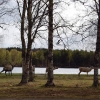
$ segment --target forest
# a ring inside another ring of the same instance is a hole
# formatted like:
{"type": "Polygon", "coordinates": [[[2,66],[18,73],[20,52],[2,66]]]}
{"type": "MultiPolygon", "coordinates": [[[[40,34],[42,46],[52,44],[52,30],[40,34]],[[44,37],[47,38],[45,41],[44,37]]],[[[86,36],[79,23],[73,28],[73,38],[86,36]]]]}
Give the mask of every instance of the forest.
{"type": "MultiPolygon", "coordinates": [[[[80,66],[83,66],[88,67],[93,66],[94,54],[94,52],[93,51],[89,51],[88,53],[88,51],[78,50],[65,50],[61,49],[63,50],[53,50],[53,58],[54,66],[55,66],[63,68],[76,68],[80,66]]],[[[22,56],[21,48],[7,48],[5,49],[0,49],[0,66],[2,66],[9,62],[14,65],[17,63],[17,64],[20,68],[22,65],[21,66],[22,61],[21,54],[22,56]]],[[[32,49],[32,64],[35,65],[37,66],[35,67],[46,67],[47,65],[47,58],[48,50],[43,48],[38,48],[36,49],[32,49]]]]}

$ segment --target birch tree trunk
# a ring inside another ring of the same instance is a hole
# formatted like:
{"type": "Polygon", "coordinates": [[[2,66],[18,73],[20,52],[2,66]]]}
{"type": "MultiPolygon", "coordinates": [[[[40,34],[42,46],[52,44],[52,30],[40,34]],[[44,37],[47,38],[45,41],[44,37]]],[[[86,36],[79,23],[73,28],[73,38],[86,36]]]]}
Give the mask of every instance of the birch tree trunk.
{"type": "Polygon", "coordinates": [[[29,80],[27,81],[32,82],[34,81],[34,76],[33,72],[34,68],[33,67],[35,66],[32,66],[32,51],[31,54],[30,59],[29,72],[29,80]]]}
{"type": "Polygon", "coordinates": [[[45,2],[41,0],[35,1],[37,0],[23,0],[23,2],[18,1],[20,0],[15,0],[17,1],[19,14],[21,18],[21,33],[22,49],[22,78],[20,83],[25,84],[23,83],[28,83],[28,81],[32,81],[33,80],[32,76],[33,78],[33,72],[32,74],[33,70],[32,71],[33,67],[32,69],[31,55],[32,43],[33,42],[35,38],[37,33],[38,33],[38,29],[43,26],[42,23],[42,18],[43,20],[46,16],[45,14],[47,7],[47,3],[48,1],[45,2]],[[21,4],[19,3],[24,3],[22,4],[23,6],[23,8],[19,8],[22,7],[20,6],[21,4]],[[26,39],[25,35],[26,36],[28,37],[26,39]],[[32,7],[33,5],[33,9],[32,7]],[[33,26],[34,24],[34,28],[33,26]],[[33,28],[33,32],[32,30],[33,28]],[[26,31],[26,34],[25,33],[26,31]]]}
{"type": "Polygon", "coordinates": [[[49,24],[48,31],[49,29],[48,36],[48,73],[47,76],[48,74],[48,79],[46,84],[44,85],[47,86],[55,86],[55,84],[53,82],[54,77],[53,74],[53,0],[49,0],[49,7],[48,5],[49,13],[49,24]]]}
{"type": "MultiPolygon", "coordinates": [[[[94,70],[94,79],[93,86],[97,87],[99,84],[98,77],[98,73],[99,61],[99,57],[100,59],[99,55],[100,55],[100,0],[98,2],[99,4],[97,5],[99,8],[97,9],[98,15],[98,21],[97,32],[97,36],[96,47],[94,59],[94,65],[95,63],[94,70]]],[[[94,3],[96,4],[96,2],[94,3]]]]}
{"type": "Polygon", "coordinates": [[[24,30],[25,20],[25,16],[26,10],[27,0],[24,0],[23,3],[23,10],[21,18],[21,34],[22,48],[22,78],[20,83],[22,84],[23,83],[27,83],[28,81],[28,75],[26,63],[26,46],[24,36],[24,30]]]}
{"type": "Polygon", "coordinates": [[[28,0],[28,5],[27,12],[28,26],[28,41],[27,50],[26,61],[28,69],[30,70],[29,73],[30,77],[29,75],[29,81],[32,81],[32,75],[31,77],[32,73],[32,63],[31,59],[32,51],[31,53],[32,45],[32,41],[31,37],[32,31],[32,0],[28,0]]]}
{"type": "Polygon", "coordinates": [[[23,67],[22,65],[23,68],[22,77],[21,83],[28,83],[29,73],[29,68],[31,61],[30,63],[31,50],[32,42],[31,38],[32,28],[32,0],[28,0],[28,4],[27,4],[27,0],[24,0],[22,17],[21,29],[21,33],[22,47],[22,54],[23,62],[22,60],[23,65],[22,63],[23,67]],[[24,27],[25,21],[24,23],[25,19],[25,15],[26,7],[27,6],[27,12],[28,26],[28,37],[27,50],[26,49],[25,43],[24,32],[24,27]]]}

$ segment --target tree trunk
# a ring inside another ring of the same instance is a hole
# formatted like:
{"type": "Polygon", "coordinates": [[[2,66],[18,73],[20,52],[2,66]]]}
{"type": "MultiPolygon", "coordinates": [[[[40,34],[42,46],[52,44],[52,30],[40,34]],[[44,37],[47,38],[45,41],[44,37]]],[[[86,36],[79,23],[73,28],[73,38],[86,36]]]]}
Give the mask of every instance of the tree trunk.
{"type": "Polygon", "coordinates": [[[22,65],[22,78],[20,84],[27,84],[28,82],[28,75],[26,63],[24,59],[23,58],[22,65]]]}
{"type": "Polygon", "coordinates": [[[20,84],[26,84],[28,81],[28,71],[27,68],[28,70],[26,63],[26,48],[24,36],[24,30],[25,18],[26,6],[26,2],[27,4],[26,0],[24,0],[23,3],[23,10],[21,18],[21,34],[22,48],[22,78],[20,84]]]}
{"type": "Polygon", "coordinates": [[[99,87],[98,75],[98,68],[96,66],[94,69],[94,81],[93,86],[97,87],[98,85],[99,87]]]}
{"type": "Polygon", "coordinates": [[[99,0],[99,4],[98,15],[98,20],[97,33],[97,37],[96,48],[95,52],[94,61],[95,66],[93,67],[95,67],[94,70],[94,79],[93,86],[97,87],[99,85],[98,76],[98,70],[99,64],[99,60],[100,56],[99,58],[100,52],[100,0],[99,0]]]}
{"type": "MultiPolygon", "coordinates": [[[[31,52],[32,40],[31,40],[32,26],[32,0],[28,0],[27,14],[28,24],[28,37],[27,50],[26,49],[25,40],[24,35],[24,31],[25,17],[26,7],[27,3],[26,0],[24,0],[23,5],[23,11],[21,21],[22,19],[21,26],[21,33],[22,47],[22,53],[23,63],[22,61],[23,65],[23,67],[22,65],[23,69],[22,78],[21,83],[28,83],[29,73],[30,60],[31,52]]],[[[31,70],[31,67],[30,68],[31,70]]]]}
{"type": "Polygon", "coordinates": [[[34,80],[34,76],[33,71],[34,67],[33,69],[34,66],[32,66],[32,51],[31,54],[30,59],[29,72],[29,82],[33,82],[34,80]]]}
{"type": "Polygon", "coordinates": [[[44,85],[47,86],[55,86],[55,84],[53,82],[54,77],[53,74],[53,0],[49,0],[49,7],[48,5],[49,9],[48,7],[49,11],[49,24],[48,31],[49,29],[48,38],[48,73],[47,76],[48,74],[48,79],[46,84],[44,85]]]}
{"type": "Polygon", "coordinates": [[[32,41],[31,37],[32,31],[32,0],[28,0],[28,5],[27,12],[28,26],[28,41],[27,50],[26,61],[28,62],[29,66],[29,81],[33,81],[33,71],[32,68],[33,70],[32,66],[32,62],[31,58],[32,52],[31,53],[32,45],[32,41]]]}

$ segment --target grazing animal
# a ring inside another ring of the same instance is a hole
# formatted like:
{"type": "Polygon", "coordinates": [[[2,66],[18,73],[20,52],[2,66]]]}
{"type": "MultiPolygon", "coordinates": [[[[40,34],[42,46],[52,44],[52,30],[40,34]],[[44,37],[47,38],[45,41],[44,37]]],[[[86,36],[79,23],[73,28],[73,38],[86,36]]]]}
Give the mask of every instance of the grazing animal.
{"type": "Polygon", "coordinates": [[[7,76],[6,72],[9,72],[9,75],[13,76],[12,75],[12,71],[14,67],[14,66],[10,64],[6,64],[3,68],[4,69],[0,72],[1,74],[4,70],[5,72],[6,77],[7,76]]]}
{"type": "Polygon", "coordinates": [[[33,65],[32,67],[33,69],[34,74],[35,72],[35,65],[33,65]]]}
{"type": "Polygon", "coordinates": [[[35,76],[35,65],[33,65],[32,68],[34,76],[35,76]]]}
{"type": "MultiPolygon", "coordinates": [[[[46,72],[45,76],[48,72],[48,67],[46,67],[46,71],[44,72],[46,72]]],[[[53,66],[53,70],[57,69],[59,68],[55,66],[54,68],[53,66]]]]}
{"type": "Polygon", "coordinates": [[[89,72],[94,68],[92,67],[79,67],[79,71],[78,75],[79,77],[81,72],[86,72],[88,77],[88,72],[89,72]]]}

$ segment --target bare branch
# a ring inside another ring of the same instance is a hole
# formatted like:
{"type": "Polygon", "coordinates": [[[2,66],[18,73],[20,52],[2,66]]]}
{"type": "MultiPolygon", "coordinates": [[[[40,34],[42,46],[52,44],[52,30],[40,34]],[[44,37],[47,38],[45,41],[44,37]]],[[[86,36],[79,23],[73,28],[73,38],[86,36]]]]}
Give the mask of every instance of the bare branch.
{"type": "Polygon", "coordinates": [[[22,16],[21,13],[20,9],[20,5],[18,0],[16,0],[18,7],[18,9],[20,17],[22,16]]]}

